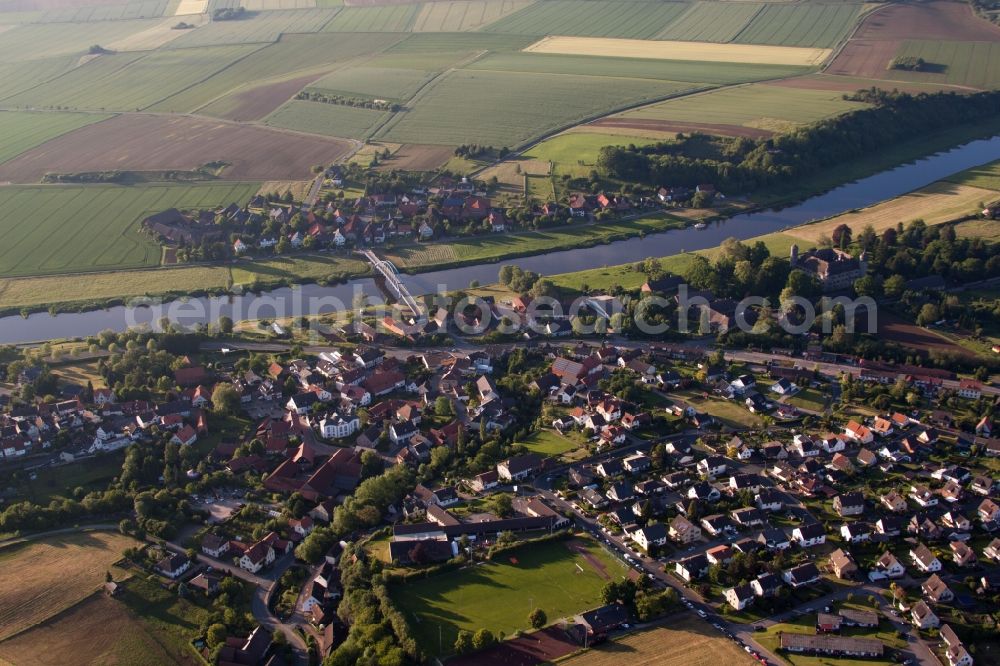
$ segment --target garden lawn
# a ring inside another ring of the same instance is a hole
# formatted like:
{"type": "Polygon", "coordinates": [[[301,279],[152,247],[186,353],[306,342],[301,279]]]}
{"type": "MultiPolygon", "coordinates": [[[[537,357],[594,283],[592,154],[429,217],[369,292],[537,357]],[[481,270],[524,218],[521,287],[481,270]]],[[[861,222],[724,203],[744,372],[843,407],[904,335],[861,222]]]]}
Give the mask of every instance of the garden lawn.
{"type": "Polygon", "coordinates": [[[800,408],[818,412],[822,412],[825,408],[826,402],[826,398],[821,392],[814,389],[803,389],[786,400],[787,403],[800,408]]]}
{"type": "MultiPolygon", "coordinates": [[[[52,274],[155,266],[160,263],[161,253],[159,245],[140,231],[140,223],[146,216],[171,208],[210,208],[235,202],[243,205],[257,191],[258,185],[253,183],[227,183],[223,185],[175,185],[132,187],[108,186],[13,186],[0,188],[0,207],[5,213],[0,219],[0,237],[5,238],[0,250],[0,277],[52,274]],[[22,223],[30,217],[31,224],[22,223]]],[[[0,294],[6,287],[0,282],[0,294]]]]}
{"type": "Polygon", "coordinates": [[[418,642],[429,654],[442,655],[450,654],[459,630],[475,631],[484,627],[496,634],[502,630],[508,636],[519,630],[529,629],[528,616],[533,608],[542,608],[551,622],[601,605],[601,590],[609,580],[619,580],[626,569],[591,539],[581,539],[576,542],[585,545],[588,558],[569,550],[569,541],[561,540],[531,544],[500,554],[495,561],[391,587],[390,594],[409,623],[418,642]]]}
{"type": "Polygon", "coordinates": [[[556,456],[586,445],[579,433],[572,433],[568,436],[549,429],[542,429],[534,432],[527,438],[519,442],[532,452],[546,457],[556,456]]]}

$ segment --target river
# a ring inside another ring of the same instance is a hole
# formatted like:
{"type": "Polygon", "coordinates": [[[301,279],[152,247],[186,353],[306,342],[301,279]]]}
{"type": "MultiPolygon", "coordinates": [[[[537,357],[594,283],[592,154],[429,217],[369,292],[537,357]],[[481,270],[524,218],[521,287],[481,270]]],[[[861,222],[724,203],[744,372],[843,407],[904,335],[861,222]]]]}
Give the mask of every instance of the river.
{"type": "MultiPolygon", "coordinates": [[[[1000,136],[964,144],[841,186],[790,207],[735,216],[700,229],[673,230],[587,248],[566,250],[506,261],[545,275],[583,270],[714,247],[728,237],[751,238],[883,201],[906,193],[957,172],[1000,158],[1000,136]]],[[[312,285],[279,289],[257,296],[242,296],[202,298],[162,305],[114,308],[75,313],[35,313],[26,318],[18,316],[0,317],[0,344],[59,338],[88,337],[106,329],[121,331],[131,325],[152,324],[166,314],[181,316],[186,324],[214,322],[223,314],[236,320],[296,316],[329,312],[351,304],[356,290],[376,297],[379,293],[373,279],[366,278],[331,287],[312,285]]],[[[402,277],[413,295],[466,287],[474,280],[484,284],[496,281],[499,263],[489,263],[402,277]]]]}

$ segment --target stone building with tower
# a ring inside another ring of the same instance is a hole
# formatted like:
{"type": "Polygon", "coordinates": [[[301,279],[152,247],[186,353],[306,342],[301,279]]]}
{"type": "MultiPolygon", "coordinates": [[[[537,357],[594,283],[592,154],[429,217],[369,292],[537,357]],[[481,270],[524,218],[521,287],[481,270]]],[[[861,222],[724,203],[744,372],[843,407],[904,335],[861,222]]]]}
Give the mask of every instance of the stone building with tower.
{"type": "Polygon", "coordinates": [[[849,253],[835,248],[825,248],[809,251],[800,255],[798,246],[793,244],[790,249],[790,264],[793,269],[797,268],[815,276],[826,293],[850,288],[855,280],[865,276],[867,272],[867,255],[864,251],[857,259],[849,253]]]}

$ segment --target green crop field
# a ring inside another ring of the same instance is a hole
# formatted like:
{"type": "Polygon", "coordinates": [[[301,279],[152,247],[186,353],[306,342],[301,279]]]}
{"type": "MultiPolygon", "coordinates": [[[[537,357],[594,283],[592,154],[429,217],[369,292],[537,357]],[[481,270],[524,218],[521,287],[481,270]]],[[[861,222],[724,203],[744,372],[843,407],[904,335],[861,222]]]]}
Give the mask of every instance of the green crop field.
{"type": "Polygon", "coordinates": [[[55,77],[63,73],[73,66],[76,58],[69,56],[51,58],[26,62],[8,62],[0,63],[0,100],[28,89],[55,77]]]}
{"type": "Polygon", "coordinates": [[[540,36],[553,35],[651,39],[688,9],[688,4],[680,2],[635,2],[628,0],[589,0],[582,2],[571,0],[543,0],[507,17],[493,23],[484,29],[489,32],[540,36]]]}
{"type": "Polygon", "coordinates": [[[1000,191],[1000,161],[996,161],[966,170],[945,178],[944,180],[964,185],[1000,191]]]}
{"type": "Polygon", "coordinates": [[[778,45],[806,47],[833,47],[847,32],[855,22],[860,10],[860,4],[837,3],[833,4],[767,4],[734,39],[737,43],[778,45]]]}
{"type": "Polygon", "coordinates": [[[5,100],[6,105],[98,110],[137,110],[145,108],[209,77],[260,47],[252,45],[212,47],[109,55],[101,56],[76,69],[37,87],[5,100]]]}
{"type": "Polygon", "coordinates": [[[410,625],[417,640],[428,653],[437,655],[450,653],[459,630],[475,631],[482,628],[511,635],[518,629],[527,630],[527,616],[533,607],[543,609],[551,621],[602,605],[599,593],[608,580],[619,580],[626,569],[590,538],[583,538],[575,542],[586,549],[589,558],[568,549],[574,542],[558,541],[532,544],[502,554],[493,562],[431,577],[391,588],[390,593],[410,625]]]}
{"type": "Polygon", "coordinates": [[[723,89],[667,101],[626,112],[621,117],[664,120],[694,123],[710,123],[738,125],[777,130],[786,130],[791,126],[815,122],[822,119],[866,107],[866,104],[842,100],[842,93],[829,91],[770,86],[765,84],[753,84],[747,86],[723,89]]]}
{"type": "Polygon", "coordinates": [[[654,139],[584,132],[557,135],[533,147],[524,154],[525,157],[551,162],[553,166],[553,172],[557,177],[568,174],[574,177],[587,177],[595,167],[595,162],[601,148],[610,145],[647,145],[655,142],[654,139]]]}
{"type": "Polygon", "coordinates": [[[362,139],[367,137],[371,129],[388,118],[389,112],[368,109],[306,101],[292,100],[284,105],[268,117],[265,122],[270,126],[323,135],[362,139]]]}
{"type": "Polygon", "coordinates": [[[0,34],[0,63],[32,60],[61,55],[84,56],[91,45],[98,44],[107,44],[159,25],[159,20],[135,20],[133,21],[108,21],[88,24],[85,30],[78,25],[63,23],[21,25],[0,34]]]}
{"type": "Polygon", "coordinates": [[[744,28],[761,10],[763,6],[756,3],[706,2],[696,2],[690,6],[688,10],[659,33],[656,38],[666,40],[704,41],[711,42],[728,42],[735,38],[744,28]]]}
{"type": "Polygon", "coordinates": [[[987,89],[1000,87],[1000,42],[966,42],[935,40],[907,40],[901,46],[896,55],[923,58],[928,65],[927,71],[915,72],[900,70],[887,70],[886,78],[910,81],[943,83],[987,89]]]}
{"type": "Polygon", "coordinates": [[[412,102],[413,108],[397,116],[377,138],[399,143],[423,143],[445,145],[472,143],[514,147],[542,133],[592,117],[615,106],[655,99],[687,88],[688,84],[632,79],[612,79],[582,76],[458,70],[443,76],[422,91],[412,102]]]}
{"type": "Polygon", "coordinates": [[[705,63],[701,62],[552,54],[524,52],[492,53],[465,66],[464,69],[539,73],[572,74],[634,78],[644,78],[698,84],[687,86],[693,89],[714,85],[746,82],[790,76],[807,71],[801,67],[744,63],[705,63]]]}
{"type": "Polygon", "coordinates": [[[335,17],[339,10],[335,9],[312,9],[306,10],[263,12],[244,19],[227,21],[215,21],[191,31],[170,43],[168,48],[186,48],[200,46],[275,42],[283,34],[319,32],[335,17]]]}
{"type": "Polygon", "coordinates": [[[406,32],[410,30],[420,9],[420,5],[411,4],[409,5],[393,5],[362,7],[344,7],[325,27],[325,31],[330,32],[406,32]]]}
{"type": "Polygon", "coordinates": [[[399,101],[404,101],[413,96],[421,86],[433,78],[434,73],[416,69],[371,67],[362,66],[340,70],[312,83],[307,89],[331,94],[352,95],[399,101]]]}
{"type": "Polygon", "coordinates": [[[284,35],[277,43],[266,46],[237,61],[198,84],[185,89],[152,107],[154,111],[188,112],[199,108],[224,94],[257,81],[286,79],[305,72],[321,74],[337,66],[344,66],[348,60],[374,53],[399,41],[400,36],[387,34],[377,35],[346,34],[342,35],[320,34],[284,35]]]}
{"type": "Polygon", "coordinates": [[[520,10],[531,4],[534,0],[444,0],[424,3],[411,28],[417,32],[461,32],[479,29],[497,20],[520,10]]]}
{"type": "MultiPolygon", "coordinates": [[[[424,58],[452,58],[443,62],[448,65],[466,55],[489,51],[515,51],[525,48],[536,40],[531,36],[482,33],[416,33],[407,36],[404,40],[386,50],[386,58],[395,54],[404,55],[408,58],[415,55],[424,58]]],[[[422,63],[419,68],[434,68],[422,63]]],[[[403,65],[391,65],[398,67],[403,65]]]]}
{"type": "MultiPolygon", "coordinates": [[[[59,22],[74,23],[152,18],[164,16],[171,4],[171,0],[133,0],[127,3],[73,7],[65,7],[48,11],[41,17],[40,22],[59,22]]],[[[0,22],[2,22],[2,15],[0,15],[0,22]]]]}
{"type": "Polygon", "coordinates": [[[160,263],[160,246],[138,230],[143,216],[170,208],[213,207],[234,202],[246,202],[257,190],[258,184],[228,183],[224,185],[173,185],[136,188],[109,186],[16,186],[0,188],[0,208],[6,212],[0,219],[0,235],[5,239],[0,251],[0,276],[36,275],[155,266],[160,263]]]}
{"type": "Polygon", "coordinates": [[[60,135],[108,117],[103,115],[67,113],[0,112],[0,135],[5,139],[0,145],[0,164],[32,148],[60,135]]]}

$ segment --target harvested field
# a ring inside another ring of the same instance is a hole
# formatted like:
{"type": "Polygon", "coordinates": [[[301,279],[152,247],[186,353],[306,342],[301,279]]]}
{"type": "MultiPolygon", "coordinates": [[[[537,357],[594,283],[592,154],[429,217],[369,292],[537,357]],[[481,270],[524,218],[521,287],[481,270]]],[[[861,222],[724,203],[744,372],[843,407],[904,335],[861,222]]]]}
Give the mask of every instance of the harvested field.
{"type": "Polygon", "coordinates": [[[193,169],[210,162],[221,161],[229,164],[221,176],[227,180],[270,180],[293,179],[306,176],[313,165],[331,163],[350,152],[351,144],[345,140],[299,136],[265,128],[231,124],[199,118],[132,114],[117,117],[65,134],[0,166],[0,181],[27,183],[36,182],[53,167],[53,156],[59,155],[57,164],[62,172],[82,172],[114,169],[129,170],[146,170],[193,169]]]}
{"type": "Polygon", "coordinates": [[[542,36],[547,35],[568,35],[592,37],[617,37],[641,40],[653,38],[672,21],[688,9],[688,5],[681,2],[637,2],[626,0],[594,0],[586,2],[577,2],[573,0],[545,0],[491,24],[484,30],[498,33],[542,36]]]}
{"type": "Polygon", "coordinates": [[[867,225],[871,224],[878,233],[899,223],[921,218],[928,224],[939,224],[976,212],[980,201],[988,201],[996,197],[996,192],[975,187],[944,182],[938,182],[918,190],[853,213],[847,213],[823,221],[789,229],[785,233],[814,243],[822,237],[829,237],[835,228],[841,224],[846,224],[857,234],[867,225]]]}
{"type": "MultiPolygon", "coordinates": [[[[178,22],[175,17],[161,19],[157,24],[149,28],[103,45],[107,49],[115,52],[126,51],[143,51],[156,49],[186,34],[184,30],[177,30],[173,28],[178,22]]],[[[205,23],[207,17],[200,15],[187,17],[185,22],[191,25],[200,26],[205,23]]]]}
{"type": "Polygon", "coordinates": [[[625,662],[632,666],[713,666],[722,663],[739,666],[755,663],[739,647],[716,632],[705,623],[688,614],[669,620],[669,625],[641,630],[560,662],[569,666],[617,666],[625,662]]]}
{"type": "Polygon", "coordinates": [[[830,49],[740,44],[718,44],[703,42],[661,41],[647,41],[635,39],[549,36],[525,48],[529,52],[595,56],[604,56],[711,62],[735,62],[803,66],[818,66],[830,55],[830,49]]]}
{"type": "Polygon", "coordinates": [[[373,128],[385,121],[390,116],[389,112],[349,106],[298,100],[291,100],[265,119],[268,125],[308,133],[333,137],[345,137],[357,139],[367,138],[373,128]]]}
{"type": "Polygon", "coordinates": [[[244,89],[230,94],[197,110],[202,114],[241,122],[259,120],[265,117],[293,98],[301,90],[315,81],[319,75],[313,74],[244,89]]]}
{"type": "Polygon", "coordinates": [[[436,169],[446,163],[453,155],[453,149],[447,146],[411,144],[405,144],[395,151],[390,159],[383,162],[381,168],[387,170],[422,171],[428,171],[436,169]]]}
{"type": "Polygon", "coordinates": [[[552,626],[502,642],[486,650],[467,656],[459,656],[448,660],[448,666],[533,666],[544,663],[548,663],[577,651],[581,647],[566,635],[563,630],[556,626],[552,626]]]}
{"type": "Polygon", "coordinates": [[[423,4],[419,13],[415,19],[412,28],[416,32],[459,32],[477,30],[497,20],[531,5],[535,0],[441,0],[423,4]]]}
{"type": "Polygon", "coordinates": [[[208,8],[208,0],[180,0],[180,1],[175,12],[175,16],[184,16],[202,14],[206,12],[208,8]]]}
{"type": "Polygon", "coordinates": [[[762,84],[752,84],[747,86],[733,87],[678,98],[628,111],[616,117],[627,120],[640,119],[662,120],[699,125],[737,125],[772,131],[786,131],[795,127],[863,108],[868,105],[843,100],[840,93],[825,91],[773,87],[762,84]]]}
{"type": "Polygon", "coordinates": [[[883,41],[867,39],[852,39],[845,46],[825,71],[830,74],[876,79],[885,79],[889,76],[888,66],[898,50],[901,42],[897,40],[887,40],[883,41]]]}
{"type": "Polygon", "coordinates": [[[0,112],[0,136],[4,136],[4,141],[0,148],[0,164],[51,139],[84,126],[107,118],[108,116],[73,113],[0,112]]]}
{"type": "Polygon", "coordinates": [[[855,36],[859,39],[881,40],[932,39],[967,41],[1000,41],[1000,27],[977,17],[968,3],[944,1],[938,1],[887,5],[865,18],[855,36]]]}
{"type": "Polygon", "coordinates": [[[522,192],[525,176],[536,175],[548,177],[551,171],[551,163],[547,160],[515,158],[485,169],[479,176],[483,179],[488,180],[493,177],[497,178],[499,184],[509,191],[522,192]]]}
{"type": "Polygon", "coordinates": [[[105,572],[120,558],[125,548],[137,545],[134,539],[112,532],[88,532],[53,537],[0,549],[0,584],[5,591],[0,600],[0,640],[7,638],[51,617],[87,597],[104,583],[105,572]]]}
{"type": "Polygon", "coordinates": [[[130,612],[122,602],[108,598],[105,594],[98,592],[76,605],[16,637],[0,643],[0,662],[6,661],[19,666],[48,666],[59,663],[70,663],[82,665],[144,663],[152,663],[168,666],[197,663],[193,654],[188,650],[179,650],[155,635],[148,625],[130,612]],[[108,631],[108,627],[115,627],[113,632],[108,631]]]}
{"type": "Polygon", "coordinates": [[[769,130],[728,124],[698,123],[689,123],[643,118],[617,116],[596,120],[584,127],[594,127],[598,132],[608,129],[635,130],[646,132],[654,132],[662,135],[697,132],[715,135],[754,138],[766,138],[771,136],[775,133],[769,130]]]}

